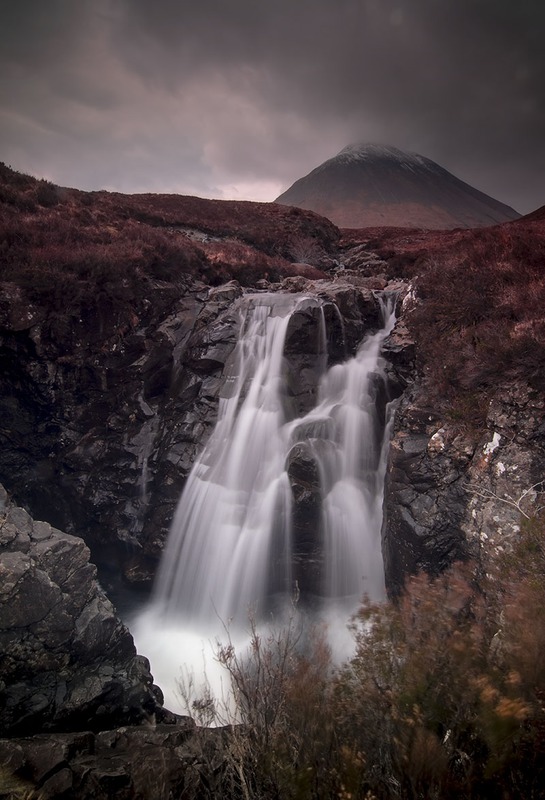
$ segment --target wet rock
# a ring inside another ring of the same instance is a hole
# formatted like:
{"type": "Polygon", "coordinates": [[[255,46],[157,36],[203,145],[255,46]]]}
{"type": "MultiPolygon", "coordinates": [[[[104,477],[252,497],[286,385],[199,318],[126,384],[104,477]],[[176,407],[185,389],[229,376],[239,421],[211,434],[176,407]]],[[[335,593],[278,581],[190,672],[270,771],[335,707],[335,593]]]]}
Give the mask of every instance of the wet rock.
{"type": "Polygon", "coordinates": [[[374,276],[382,272],[387,272],[388,264],[376,253],[368,249],[367,245],[362,244],[354,247],[347,251],[344,256],[343,261],[344,268],[366,276],[374,276]]]}
{"type": "MultiPolygon", "coordinates": [[[[208,400],[197,400],[211,362],[197,375],[190,363],[189,339],[198,326],[208,335],[203,313],[212,320],[242,292],[234,283],[209,292],[189,278],[176,285],[150,281],[149,295],[132,308],[121,302],[114,308],[108,298],[90,297],[76,318],[53,307],[40,306],[37,314],[24,289],[2,292],[0,367],[0,479],[38,516],[63,529],[84,536],[97,561],[122,563],[140,553],[155,562],[196,449],[200,446],[215,413],[208,400]],[[175,456],[181,441],[177,434],[179,426],[195,428],[182,456],[175,456]],[[26,308],[27,324],[14,324],[26,308]]],[[[128,578],[135,573],[127,568],[128,578]]]]}
{"type": "Polygon", "coordinates": [[[304,603],[307,597],[319,594],[323,581],[324,563],[321,523],[322,501],[322,490],[319,469],[313,451],[307,442],[300,442],[292,447],[288,456],[286,465],[293,501],[292,528],[292,559],[293,579],[304,603]]]}
{"type": "Polygon", "coordinates": [[[328,356],[326,346],[324,313],[321,307],[315,305],[297,311],[291,318],[287,330],[284,350],[286,358],[286,380],[290,401],[289,415],[293,417],[301,415],[311,409],[316,403],[319,381],[326,367],[328,356]]]}
{"type": "Polygon", "coordinates": [[[515,381],[509,385],[498,387],[489,407],[487,434],[464,433],[453,421],[440,418],[430,404],[425,383],[414,383],[403,397],[396,414],[394,431],[390,447],[385,490],[385,516],[383,528],[383,547],[387,587],[393,595],[399,592],[407,575],[422,570],[435,575],[456,560],[471,557],[486,559],[492,549],[508,549],[519,531],[522,519],[533,514],[539,505],[545,471],[545,439],[543,427],[544,398],[523,382],[515,381]]]}
{"type": "Polygon", "coordinates": [[[0,740],[0,763],[2,767],[3,785],[7,785],[14,793],[35,791],[44,799],[112,800],[138,797],[144,800],[167,800],[172,797],[198,798],[205,782],[214,780],[213,760],[217,773],[218,786],[227,760],[227,733],[210,731],[199,735],[192,719],[179,717],[170,725],[160,724],[154,727],[123,727],[99,733],[89,732],[40,734],[30,738],[6,739],[0,740]]]}
{"type": "Polygon", "coordinates": [[[545,489],[545,397],[523,381],[517,381],[510,384],[499,385],[490,403],[487,418],[487,433],[479,440],[466,479],[465,488],[468,495],[468,507],[462,526],[474,555],[484,557],[489,550],[509,550],[525,519],[531,518],[544,503],[545,489]]]}
{"type": "Polygon", "coordinates": [[[467,555],[466,541],[461,528],[467,502],[467,495],[463,487],[464,477],[471,455],[454,444],[453,437],[428,404],[426,393],[418,387],[414,387],[402,399],[396,413],[393,436],[390,445],[385,488],[385,515],[383,529],[383,549],[386,583],[390,592],[395,595],[402,589],[406,575],[423,570],[435,575],[453,562],[467,555]]]}
{"type": "Polygon", "coordinates": [[[40,323],[45,317],[44,310],[35,304],[29,302],[25,293],[20,287],[13,283],[4,282],[2,285],[2,290],[0,302],[0,325],[13,332],[25,331],[40,323]]]}
{"type": "Polygon", "coordinates": [[[6,735],[33,733],[42,730],[86,728],[98,729],[123,723],[146,721],[162,711],[152,690],[153,681],[147,661],[137,656],[131,635],[116,616],[113,607],[96,582],[96,569],[89,561],[89,551],[82,540],[64,533],[44,522],[35,522],[24,510],[6,502],[0,521],[0,701],[0,732],[6,735]]]}
{"type": "Polygon", "coordinates": [[[331,302],[332,306],[328,310],[329,315],[328,322],[332,323],[335,317],[340,324],[342,335],[342,343],[335,339],[335,324],[327,325],[333,335],[328,334],[328,348],[333,361],[346,359],[354,355],[366,334],[379,329],[382,324],[381,310],[379,301],[370,288],[353,286],[349,280],[338,278],[334,281],[324,285],[320,295],[331,302]]]}
{"type": "Polygon", "coordinates": [[[400,317],[387,340],[383,349],[384,357],[388,365],[387,372],[393,394],[399,396],[412,381],[416,368],[416,344],[408,329],[404,320],[400,317]]]}

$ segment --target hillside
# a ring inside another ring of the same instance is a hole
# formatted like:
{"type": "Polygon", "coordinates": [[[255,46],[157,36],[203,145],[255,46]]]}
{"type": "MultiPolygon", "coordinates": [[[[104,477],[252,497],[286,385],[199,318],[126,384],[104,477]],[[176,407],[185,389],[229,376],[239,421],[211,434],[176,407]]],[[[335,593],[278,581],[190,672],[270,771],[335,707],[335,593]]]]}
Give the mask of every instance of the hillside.
{"type": "Polygon", "coordinates": [[[518,218],[517,212],[465,183],[431,160],[414,153],[406,153],[396,148],[376,145],[354,145],[345,148],[336,156],[323,163],[306,176],[298,180],[285,192],[275,202],[312,210],[330,219],[339,227],[360,228],[375,226],[390,226],[437,229],[470,228],[492,225],[518,218]]]}
{"type": "Polygon", "coordinates": [[[540,210],[513,222],[487,228],[449,231],[427,231],[388,227],[344,230],[339,245],[347,267],[361,270],[366,274],[380,270],[388,276],[401,277],[413,281],[418,302],[406,320],[418,344],[420,366],[427,373],[429,386],[436,403],[456,414],[468,424],[471,419],[482,421],[489,395],[500,381],[522,376],[541,392],[545,391],[545,321],[542,310],[545,305],[545,217],[540,210]]]}
{"type": "Polygon", "coordinates": [[[109,285],[116,281],[174,280],[192,276],[212,285],[234,278],[246,285],[265,275],[277,279],[296,273],[289,263],[300,260],[298,253],[307,249],[326,257],[338,241],[339,233],[334,225],[312,213],[270,204],[239,201],[221,201],[175,195],[126,195],[104,191],[87,192],[61,187],[14,171],[0,163],[0,260],[1,278],[30,286],[35,293],[58,284],[59,273],[63,275],[66,300],[76,285],[98,281],[109,285]]]}

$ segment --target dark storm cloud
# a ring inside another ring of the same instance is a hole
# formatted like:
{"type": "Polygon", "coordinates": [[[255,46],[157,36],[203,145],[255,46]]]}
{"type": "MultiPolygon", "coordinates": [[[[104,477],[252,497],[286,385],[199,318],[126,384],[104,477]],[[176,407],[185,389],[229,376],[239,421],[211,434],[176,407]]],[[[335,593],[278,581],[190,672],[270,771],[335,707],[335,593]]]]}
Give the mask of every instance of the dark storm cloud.
{"type": "Polygon", "coordinates": [[[380,141],[423,153],[479,188],[525,212],[545,202],[542,179],[545,162],[545,70],[541,39],[545,22],[545,5],[539,0],[282,0],[271,3],[254,0],[201,0],[197,4],[175,0],[51,0],[47,3],[5,0],[0,9],[0,55],[2,59],[2,159],[65,183],[87,186],[105,185],[124,190],[175,190],[206,195],[271,197],[351,141],[380,141]]]}

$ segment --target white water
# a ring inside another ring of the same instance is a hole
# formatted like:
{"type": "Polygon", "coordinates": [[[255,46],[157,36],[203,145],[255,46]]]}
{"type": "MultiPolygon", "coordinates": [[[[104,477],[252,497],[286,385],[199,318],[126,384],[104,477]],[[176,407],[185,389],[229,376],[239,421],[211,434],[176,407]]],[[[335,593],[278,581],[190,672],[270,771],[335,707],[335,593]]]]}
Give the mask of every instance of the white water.
{"type": "Polygon", "coordinates": [[[384,329],[366,339],[355,358],[324,371],[327,358],[324,315],[316,337],[318,362],[324,365],[316,407],[299,419],[289,419],[283,348],[292,313],[321,305],[319,300],[296,295],[251,295],[241,302],[241,335],[227,372],[216,428],[190,474],[174,520],[158,574],[153,605],[131,626],[139,650],[150,658],[155,679],[165,692],[167,708],[180,709],[175,686],[182,664],[193,664],[196,674],[202,674],[206,663],[207,680],[218,693],[223,673],[213,658],[213,642],[226,639],[226,627],[235,645],[246,641],[249,614],[260,620],[270,601],[271,585],[287,599],[298,591],[292,575],[293,545],[291,519],[292,501],[286,461],[293,444],[304,441],[318,466],[322,491],[322,520],[316,535],[324,566],[321,587],[316,587],[324,617],[338,613],[346,622],[364,593],[377,600],[385,595],[380,540],[385,439],[376,413],[373,389],[381,372],[380,347],[395,323],[392,307],[385,310],[384,329]]]}

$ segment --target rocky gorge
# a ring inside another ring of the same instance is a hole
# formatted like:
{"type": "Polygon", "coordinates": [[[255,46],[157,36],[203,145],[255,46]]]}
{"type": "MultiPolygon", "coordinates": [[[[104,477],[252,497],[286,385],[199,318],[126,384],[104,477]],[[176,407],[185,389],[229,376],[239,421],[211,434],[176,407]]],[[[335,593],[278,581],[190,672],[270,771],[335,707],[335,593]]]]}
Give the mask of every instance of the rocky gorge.
{"type": "MultiPolygon", "coordinates": [[[[121,584],[148,592],[180,493],[197,453],[212,431],[222,390],[222,375],[238,336],[232,304],[245,292],[306,292],[324,301],[328,360],[336,364],[355,352],[365,333],[378,327],[380,292],[397,294],[398,321],[384,348],[388,379],[387,401],[398,398],[385,483],[383,539],[386,585],[392,597],[401,594],[406,577],[422,569],[435,575],[462,558],[484,559],[489,549],[508,549],[523,520],[539,509],[545,471],[545,397],[541,311],[543,220],[508,223],[477,239],[469,232],[425,236],[420,232],[341,232],[315,215],[301,211],[263,212],[258,221],[259,237],[248,225],[255,208],[207,206],[208,218],[173,201],[157,211],[148,196],[136,208],[116,197],[61,193],[42,205],[35,185],[4,173],[4,263],[0,301],[0,437],[2,609],[0,613],[3,770],[14,776],[11,792],[37,786],[45,797],[205,797],[202,782],[221,775],[227,731],[211,732],[206,761],[193,722],[163,709],[160,691],[110,602],[121,584]],[[165,237],[148,243],[159,261],[124,255],[123,230],[137,225],[165,237]],[[72,220],[72,238],[89,237],[88,251],[66,255],[71,246],[49,241],[44,231],[60,226],[62,242],[69,238],[57,215],[72,220]],[[162,793],[151,794],[146,762],[160,764],[162,793]],[[526,259],[521,240],[535,255],[526,259]]],[[[296,408],[304,411],[316,389],[311,346],[317,322],[309,311],[293,317],[285,350],[291,366],[290,399],[296,408]]],[[[311,554],[316,467],[301,448],[291,456],[290,476],[302,549],[311,554]]]]}

